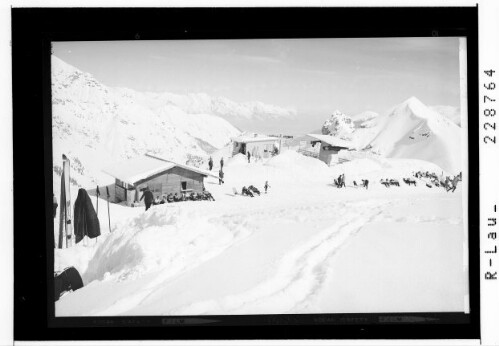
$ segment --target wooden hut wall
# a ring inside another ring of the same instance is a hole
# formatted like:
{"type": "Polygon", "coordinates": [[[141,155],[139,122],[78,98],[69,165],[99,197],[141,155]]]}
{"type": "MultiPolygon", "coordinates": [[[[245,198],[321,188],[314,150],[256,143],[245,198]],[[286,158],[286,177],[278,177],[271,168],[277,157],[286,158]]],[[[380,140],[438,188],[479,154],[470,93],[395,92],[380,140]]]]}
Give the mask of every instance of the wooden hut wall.
{"type": "Polygon", "coordinates": [[[239,154],[241,152],[242,148],[242,143],[238,142],[233,142],[233,149],[232,154],[233,156],[239,154]]]}
{"type": "Polygon", "coordinates": [[[170,193],[181,193],[181,183],[186,181],[186,188],[196,192],[202,192],[204,176],[198,173],[178,167],[175,167],[165,172],[157,175],[148,180],[141,182],[137,186],[140,190],[147,186],[153,193],[154,197],[159,196],[166,195],[170,193]]]}

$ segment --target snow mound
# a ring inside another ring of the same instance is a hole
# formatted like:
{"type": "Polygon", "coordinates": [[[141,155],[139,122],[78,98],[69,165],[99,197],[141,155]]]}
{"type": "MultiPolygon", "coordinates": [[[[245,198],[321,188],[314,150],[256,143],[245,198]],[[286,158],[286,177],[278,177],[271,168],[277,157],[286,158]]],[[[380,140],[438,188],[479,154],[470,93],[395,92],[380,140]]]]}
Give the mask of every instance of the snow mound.
{"type": "Polygon", "coordinates": [[[233,156],[227,160],[227,166],[238,166],[247,165],[248,163],[247,158],[244,154],[240,153],[233,156]]]}
{"type": "Polygon", "coordinates": [[[328,171],[328,166],[323,162],[315,158],[309,157],[296,152],[296,151],[289,150],[284,152],[269,159],[265,164],[265,165],[276,168],[285,169],[295,169],[302,170],[306,172],[314,172],[314,174],[321,171],[328,171]]]}

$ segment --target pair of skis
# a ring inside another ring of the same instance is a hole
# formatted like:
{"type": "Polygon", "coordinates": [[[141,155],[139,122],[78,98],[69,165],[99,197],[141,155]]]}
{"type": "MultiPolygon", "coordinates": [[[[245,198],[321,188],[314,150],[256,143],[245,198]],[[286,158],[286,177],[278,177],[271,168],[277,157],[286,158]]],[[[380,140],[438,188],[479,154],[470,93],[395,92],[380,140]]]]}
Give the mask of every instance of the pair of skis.
{"type": "Polygon", "coordinates": [[[71,208],[70,185],[70,161],[63,153],[62,157],[63,161],[63,170],[61,178],[61,184],[60,207],[59,214],[60,212],[59,235],[58,248],[62,250],[64,240],[65,238],[66,248],[72,246],[73,236],[73,232],[71,208]]]}
{"type": "MultiPolygon", "coordinates": [[[[62,155],[63,165],[63,169],[61,179],[61,187],[60,204],[59,215],[60,213],[58,248],[62,250],[65,238],[66,249],[74,244],[74,236],[72,220],[72,212],[70,190],[70,161],[65,154],[62,155]]],[[[111,233],[110,218],[110,214],[109,201],[110,195],[108,186],[106,187],[107,195],[108,213],[109,229],[111,233]]],[[[98,213],[98,201],[100,193],[98,185],[97,187],[97,215],[98,213]]]]}
{"type": "MultiPolygon", "coordinates": [[[[110,212],[109,201],[110,195],[109,188],[110,187],[106,186],[107,198],[108,214],[108,218],[109,230],[111,233],[110,218],[110,212]]],[[[97,212],[97,216],[98,214],[98,204],[100,193],[99,186],[97,185],[96,191],[97,201],[97,207],[96,205],[97,212]]]]}

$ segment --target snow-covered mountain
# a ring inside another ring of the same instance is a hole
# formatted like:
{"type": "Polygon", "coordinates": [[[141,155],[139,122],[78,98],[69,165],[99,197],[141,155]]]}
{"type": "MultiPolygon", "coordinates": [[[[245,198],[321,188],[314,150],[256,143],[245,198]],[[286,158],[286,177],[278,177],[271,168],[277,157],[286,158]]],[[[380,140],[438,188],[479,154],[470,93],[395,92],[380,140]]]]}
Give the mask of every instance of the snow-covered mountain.
{"type": "MultiPolygon", "coordinates": [[[[188,113],[207,113],[219,116],[233,123],[242,120],[263,121],[293,117],[296,113],[295,110],[267,104],[257,101],[238,103],[223,97],[212,97],[204,93],[193,93],[185,95],[180,95],[167,92],[161,93],[141,93],[140,100],[154,108],[164,105],[173,105],[178,107],[188,113]]],[[[126,93],[127,89],[121,89],[126,93]]]]}
{"type": "Polygon", "coordinates": [[[409,158],[425,160],[435,163],[448,172],[456,174],[461,170],[461,158],[460,127],[446,117],[426,106],[414,96],[395,107],[386,115],[376,118],[376,125],[372,128],[376,133],[369,145],[373,150],[387,157],[398,158],[409,158]]]}
{"type": "Polygon", "coordinates": [[[368,150],[392,158],[404,158],[425,160],[436,164],[449,173],[457,174],[461,169],[460,136],[460,116],[459,109],[451,106],[427,106],[415,97],[411,98],[392,108],[387,114],[381,115],[371,111],[363,112],[353,116],[349,116],[337,111],[323,125],[320,133],[335,136],[351,142],[352,147],[358,150],[368,150]]]}
{"type": "MultiPolygon", "coordinates": [[[[95,79],[92,75],[85,73],[54,56],[52,56],[52,100],[54,173],[60,173],[59,159],[64,152],[72,161],[72,179],[81,186],[93,185],[110,179],[101,172],[102,165],[150,152],[156,153],[172,159],[184,162],[189,155],[204,156],[227,145],[231,137],[239,135],[240,131],[226,120],[215,114],[209,108],[194,102],[185,102],[185,100],[198,100],[198,97],[188,96],[175,98],[172,94],[154,94],[137,92],[129,89],[108,87],[95,79]]],[[[219,112],[225,111],[230,114],[228,105],[233,109],[239,109],[239,116],[249,115],[249,105],[242,105],[238,108],[238,104],[227,100],[227,108],[219,107],[219,112]]],[[[255,103],[254,109],[267,109],[264,104],[255,103]]]]}

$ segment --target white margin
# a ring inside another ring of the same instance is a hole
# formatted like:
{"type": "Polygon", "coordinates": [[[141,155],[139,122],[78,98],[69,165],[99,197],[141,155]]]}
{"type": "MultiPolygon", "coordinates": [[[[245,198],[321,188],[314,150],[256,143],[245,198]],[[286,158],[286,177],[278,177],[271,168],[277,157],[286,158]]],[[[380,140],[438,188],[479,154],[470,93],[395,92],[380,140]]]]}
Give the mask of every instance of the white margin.
{"type": "MultiPolygon", "coordinates": [[[[480,69],[499,68],[499,56],[498,52],[499,40],[499,0],[468,0],[440,1],[430,0],[409,1],[385,0],[381,1],[361,0],[354,1],[342,0],[331,1],[325,0],[252,0],[213,0],[209,1],[195,0],[145,0],[140,2],[136,0],[65,0],[46,0],[42,2],[35,0],[13,1],[0,3],[0,67],[2,71],[0,81],[0,117],[2,126],[0,128],[0,153],[3,165],[0,175],[2,176],[2,200],[0,210],[0,218],[2,225],[0,232],[0,275],[2,282],[0,289],[0,346],[11,345],[13,338],[13,208],[12,128],[11,51],[10,42],[11,32],[10,7],[192,7],[207,6],[229,7],[345,6],[354,7],[367,6],[377,7],[388,6],[470,6],[479,5],[480,69]]],[[[478,345],[478,340],[429,340],[423,341],[413,340],[409,341],[397,340],[363,340],[351,341],[299,340],[261,341],[215,341],[129,342],[125,341],[89,342],[16,342],[16,345],[191,345],[338,345],[359,345],[363,344],[378,345],[478,345]]],[[[499,345],[499,282],[493,287],[483,282],[483,271],[481,271],[482,279],[481,287],[482,301],[481,313],[482,317],[482,345],[499,345]]],[[[499,202],[497,184],[493,178],[494,173],[497,182],[499,167],[499,144],[494,151],[480,144],[481,194],[480,204],[483,209],[493,202],[499,202]]],[[[487,220],[487,215],[481,215],[482,226],[487,220]]],[[[481,89],[480,96],[483,101],[483,94],[481,89]]],[[[484,122],[480,120],[481,130],[484,122]]]]}
{"type": "MultiPolygon", "coordinates": [[[[499,209],[499,129],[493,132],[484,129],[485,122],[495,122],[499,127],[499,24],[497,20],[499,13],[499,2],[492,0],[480,1],[479,8],[479,107],[480,145],[480,248],[481,263],[480,270],[481,281],[480,285],[481,295],[481,337],[483,345],[499,345],[499,280],[485,280],[485,273],[490,270],[489,258],[493,258],[493,266],[492,271],[497,271],[499,267],[499,253],[492,256],[486,256],[485,252],[495,245],[499,245],[499,239],[492,241],[487,238],[487,233],[493,230],[487,226],[489,216],[499,218],[499,210],[494,216],[493,209],[495,203],[499,209]],[[496,144],[485,144],[484,139],[485,135],[496,135],[496,144]],[[493,107],[497,113],[495,118],[484,116],[484,110],[493,107]],[[484,83],[496,82],[497,88],[489,91],[484,88],[484,83]],[[490,103],[484,104],[484,94],[496,100],[496,103],[490,103]],[[496,70],[492,77],[488,77],[483,71],[491,69],[496,70]]],[[[499,225],[492,229],[498,233],[499,225]]]]}

